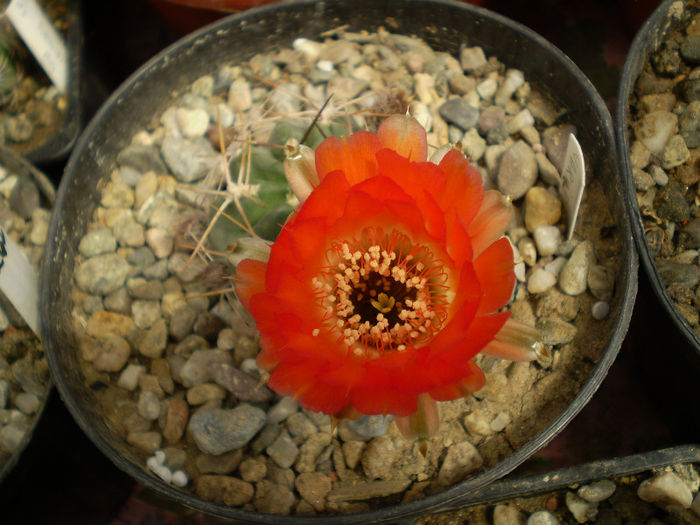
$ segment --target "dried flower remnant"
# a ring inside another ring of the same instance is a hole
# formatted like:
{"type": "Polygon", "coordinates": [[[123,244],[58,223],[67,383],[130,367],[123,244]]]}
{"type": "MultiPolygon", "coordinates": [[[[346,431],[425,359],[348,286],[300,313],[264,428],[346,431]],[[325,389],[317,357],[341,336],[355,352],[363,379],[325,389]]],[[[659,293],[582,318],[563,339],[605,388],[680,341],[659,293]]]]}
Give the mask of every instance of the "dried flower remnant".
{"type": "Polygon", "coordinates": [[[511,359],[534,360],[538,343],[535,331],[509,319],[509,312],[501,311],[510,299],[515,283],[513,253],[509,241],[503,235],[513,213],[509,202],[498,191],[484,191],[479,173],[458,150],[451,150],[436,164],[429,162],[425,130],[410,116],[393,116],[384,121],[376,134],[364,130],[345,138],[329,137],[315,149],[316,178],[304,177],[314,188],[302,187],[301,203],[290,217],[272,247],[268,262],[246,258],[237,266],[235,286],[239,299],[251,311],[260,332],[261,348],[257,363],[270,373],[269,387],[281,394],[293,396],[307,409],[342,417],[377,414],[393,414],[400,430],[409,437],[428,438],[435,433],[439,424],[436,401],[447,401],[472,394],[483,386],[486,377],[472,359],[480,351],[511,359]]]}

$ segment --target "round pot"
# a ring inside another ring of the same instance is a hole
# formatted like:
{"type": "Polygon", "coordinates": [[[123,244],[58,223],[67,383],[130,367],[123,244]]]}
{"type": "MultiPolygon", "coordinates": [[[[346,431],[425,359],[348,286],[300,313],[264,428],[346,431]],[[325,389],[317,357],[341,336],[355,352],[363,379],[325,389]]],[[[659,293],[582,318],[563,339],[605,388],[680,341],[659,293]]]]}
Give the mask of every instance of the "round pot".
{"type": "MultiPolygon", "coordinates": [[[[49,211],[55,200],[55,191],[53,185],[46,175],[33,166],[23,158],[7,148],[0,146],[0,165],[7,170],[7,174],[13,174],[30,179],[39,191],[41,206],[49,211]]],[[[51,389],[50,382],[45,377],[46,383],[43,393],[34,392],[40,399],[39,407],[29,417],[29,425],[26,429],[18,446],[4,461],[0,461],[0,484],[5,479],[18,463],[23,453],[29,444],[36,428],[43,415],[51,389]]],[[[8,316],[12,325],[17,326],[15,330],[20,333],[29,335],[30,344],[40,345],[39,340],[31,333],[29,328],[20,319],[16,319],[17,312],[8,316]]],[[[11,389],[17,389],[18,385],[15,379],[11,379],[11,389]]],[[[16,406],[8,405],[1,408],[17,410],[16,406]]],[[[1,291],[3,305],[8,302],[1,291]]],[[[0,335],[2,338],[12,327],[0,335]]],[[[20,359],[25,356],[16,357],[20,359]]]]}
{"type": "Polygon", "coordinates": [[[636,97],[635,88],[638,80],[653,53],[660,49],[668,33],[680,25],[684,2],[666,0],[656,9],[639,30],[632,44],[624,66],[618,93],[617,106],[616,138],[618,149],[618,163],[626,196],[626,201],[632,221],[632,232],[643,266],[651,287],[663,308],[685,341],[680,340],[680,346],[690,345],[689,352],[678,355],[685,362],[678,368],[684,368],[687,375],[692,369],[695,376],[700,370],[700,338],[680,312],[671,297],[667,288],[662,279],[657,263],[648,243],[644,223],[638,202],[638,196],[633,174],[631,148],[633,137],[630,104],[636,97]]]}
{"type": "MultiPolygon", "coordinates": [[[[620,260],[605,345],[599,361],[569,405],[515,453],[473,477],[436,494],[408,503],[384,507],[375,511],[339,516],[322,516],[323,523],[362,523],[393,520],[438,509],[454,499],[469,502],[469,492],[507,474],[548,442],[583,408],[601,383],[618,352],[629,323],[636,292],[637,259],[628,230],[629,222],[622,204],[622,188],[616,175],[614,142],[611,119],[605,105],[592,85],[568,58],[542,38],[526,28],[503,17],[468,4],[439,0],[375,2],[371,0],[313,2],[308,0],[263,7],[227,18],[184,38],[148,62],[118,89],[93,119],[70,158],[59,190],[57,212],[53,215],[42,281],[42,328],[53,377],[66,404],[81,427],[115,464],[144,484],[186,506],[223,517],[262,523],[280,523],[280,516],[256,513],[213,503],[160,481],[148,472],[122,437],[112,430],[101,413],[93,391],[85,385],[71,317],[71,289],[79,242],[85,232],[100,198],[100,189],[116,165],[116,156],[135,133],[171,104],[177,92],[189,86],[195,79],[214,70],[216,64],[246,60],[265,50],[289,45],[298,35],[314,39],[343,20],[353,31],[374,30],[388,22],[405,34],[421,36],[435,49],[457,55],[463,42],[481,46],[486,54],[497,56],[505,65],[521,69],[528,80],[553,97],[555,105],[567,108],[566,121],[576,123],[578,139],[585,154],[590,176],[600,178],[620,241],[620,260]]],[[[291,523],[314,522],[319,518],[292,516],[285,518],[291,523]]]]}

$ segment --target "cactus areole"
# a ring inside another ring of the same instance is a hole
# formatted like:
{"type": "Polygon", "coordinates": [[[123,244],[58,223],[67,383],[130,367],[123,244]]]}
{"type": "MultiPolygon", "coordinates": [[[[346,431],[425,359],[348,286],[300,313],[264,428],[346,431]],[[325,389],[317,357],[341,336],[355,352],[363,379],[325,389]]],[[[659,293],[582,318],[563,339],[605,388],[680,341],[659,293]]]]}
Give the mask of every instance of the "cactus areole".
{"type": "Polygon", "coordinates": [[[509,312],[502,310],[511,297],[515,283],[513,251],[504,233],[512,217],[512,207],[497,190],[484,191],[480,174],[456,148],[449,151],[436,163],[429,162],[425,129],[412,117],[395,115],[385,120],[375,134],[363,130],[345,138],[329,137],[315,149],[315,177],[308,177],[309,169],[288,170],[288,178],[305,177],[311,186],[272,246],[268,262],[246,259],[237,266],[235,286],[239,298],[253,315],[260,333],[259,365],[270,373],[269,386],[277,392],[297,398],[304,408],[341,417],[392,413],[401,431],[408,437],[429,438],[439,427],[436,403],[469,395],[483,387],[486,377],[472,359],[481,351],[509,359],[534,359],[538,345],[535,331],[509,319],[509,312]]]}

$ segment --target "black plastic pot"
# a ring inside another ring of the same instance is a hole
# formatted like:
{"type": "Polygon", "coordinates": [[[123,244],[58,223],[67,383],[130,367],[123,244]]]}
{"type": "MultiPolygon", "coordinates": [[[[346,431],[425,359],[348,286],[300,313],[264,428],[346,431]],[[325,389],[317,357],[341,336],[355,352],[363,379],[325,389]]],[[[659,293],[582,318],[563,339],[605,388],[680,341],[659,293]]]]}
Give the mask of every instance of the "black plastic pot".
{"type": "MultiPolygon", "coordinates": [[[[30,177],[35,183],[41,194],[43,206],[51,207],[55,200],[55,190],[53,185],[44,173],[38,170],[26,160],[5,147],[0,146],[0,165],[7,169],[9,173],[30,177]]],[[[20,446],[6,463],[0,467],[0,484],[17,464],[21,457],[23,452],[27,447],[33,436],[34,430],[42,417],[44,409],[47,403],[51,387],[47,385],[46,392],[41,401],[41,406],[35,415],[31,428],[25,435],[20,446]]]]}
{"type": "Polygon", "coordinates": [[[289,45],[298,35],[316,39],[324,31],[345,23],[352,30],[374,30],[390,22],[397,32],[421,36],[435,49],[457,54],[463,44],[482,46],[487,55],[497,56],[505,65],[521,69],[532,84],[552,97],[555,104],[569,110],[562,120],[575,124],[591,177],[598,177],[604,186],[620,240],[620,265],[613,299],[609,339],[598,364],[571,404],[551,422],[547,428],[502,462],[440,493],[412,502],[359,514],[315,518],[291,516],[283,519],[290,523],[360,523],[392,521],[437,510],[460,498],[464,504],[467,492],[482,487],[508,473],[552,439],[579,412],[600,385],[617,354],[629,323],[637,287],[637,262],[623,201],[623,189],[617,177],[612,121],[603,101],[581,71],[554,46],[528,29],[501,16],[467,4],[442,0],[404,1],[345,0],[320,2],[308,1],[275,4],[232,16],[194,33],[163,51],[130,77],[102,107],[81,137],[66,167],[50,229],[49,240],[42,279],[42,319],[44,339],[52,372],[61,396],[84,431],[118,467],[161,494],[204,512],[237,520],[262,523],[280,523],[283,518],[214,504],[160,481],[145,470],[121,437],[110,430],[99,410],[99,404],[81,377],[78,350],[72,330],[70,293],[77,249],[99,200],[99,189],[116,165],[116,155],[128,143],[132,135],[172,103],[178,91],[185,89],[197,78],[215,70],[218,64],[245,60],[262,51],[289,45]]]}
{"type": "Polygon", "coordinates": [[[525,477],[500,480],[481,488],[467,493],[464,505],[458,500],[445,506],[444,511],[456,511],[468,506],[480,504],[494,504],[498,502],[544,494],[587,484],[603,479],[611,479],[634,475],[674,465],[691,464],[700,462],[700,447],[696,445],[682,445],[680,446],[592,462],[525,477]]]}
{"type": "MultiPolygon", "coordinates": [[[[653,256],[647,243],[642,216],[638,205],[636,188],[633,177],[633,170],[630,157],[629,123],[629,103],[634,91],[636,83],[650,57],[664,43],[665,35],[680,23],[679,13],[684,2],[677,0],[666,0],[656,9],[639,30],[629,50],[623,70],[618,93],[617,104],[616,138],[618,151],[618,164],[626,196],[625,200],[632,222],[632,232],[644,270],[654,292],[665,311],[685,340],[692,348],[686,353],[681,352],[676,356],[683,361],[682,367],[692,367],[696,379],[700,371],[700,339],[676,307],[667,290],[660,276],[653,256]]],[[[677,346],[669,344],[669,348],[677,346]]]]}
{"type": "Polygon", "coordinates": [[[23,152],[24,156],[34,164],[46,164],[65,159],[75,144],[81,131],[83,122],[82,90],[83,34],[81,4],[80,0],[67,0],[67,16],[69,27],[65,39],[70,59],[69,70],[69,79],[66,96],[67,102],[66,114],[64,120],[48,140],[32,150],[23,152]]]}

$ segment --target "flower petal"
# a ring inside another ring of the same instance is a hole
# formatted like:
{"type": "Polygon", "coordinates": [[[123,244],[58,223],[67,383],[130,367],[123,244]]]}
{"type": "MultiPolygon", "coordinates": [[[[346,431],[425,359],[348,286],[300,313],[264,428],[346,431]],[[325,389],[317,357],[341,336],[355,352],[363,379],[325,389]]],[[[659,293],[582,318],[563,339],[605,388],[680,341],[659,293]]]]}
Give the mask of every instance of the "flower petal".
{"type": "Polygon", "coordinates": [[[265,275],[268,264],[258,260],[250,259],[243,259],[237,266],[234,281],[234,288],[237,296],[245,308],[249,308],[251,296],[265,291],[265,275]]]}
{"type": "Polygon", "coordinates": [[[440,197],[440,202],[444,210],[455,207],[463,224],[468,227],[479,211],[484,198],[484,193],[482,180],[478,170],[470,165],[468,159],[458,150],[452,148],[443,158],[439,164],[440,169],[446,174],[446,182],[440,197]]]}
{"type": "Polygon", "coordinates": [[[470,395],[479,390],[484,386],[486,379],[483,371],[471,360],[466,363],[469,370],[462,379],[456,382],[433,389],[430,393],[431,397],[438,401],[447,401],[470,395]]]}
{"type": "Polygon", "coordinates": [[[375,134],[364,131],[360,131],[346,138],[328,137],[316,148],[316,170],[321,180],[330,173],[337,170],[343,171],[349,184],[355,184],[376,174],[376,153],[381,147],[380,139],[375,134]]]}
{"type": "Polygon", "coordinates": [[[477,215],[468,227],[467,230],[472,239],[472,245],[474,256],[478,256],[482,252],[492,243],[504,235],[507,228],[513,217],[513,206],[505,201],[505,197],[501,193],[496,190],[489,190],[484,195],[484,199],[477,215]]]}
{"type": "Polygon", "coordinates": [[[513,251],[510,243],[507,238],[503,237],[483,251],[474,261],[474,267],[484,294],[477,314],[489,313],[499,310],[509,301],[512,295],[516,280],[514,270],[513,251]]]}
{"type": "Polygon", "coordinates": [[[404,437],[408,439],[427,439],[435,435],[439,428],[440,421],[437,404],[433,398],[428,394],[423,393],[418,396],[417,406],[417,410],[409,416],[403,416],[395,417],[395,423],[404,437]]]}
{"type": "Polygon", "coordinates": [[[393,115],[382,122],[378,130],[377,134],[383,147],[390,149],[411,161],[415,161],[422,162],[427,160],[427,139],[425,130],[421,124],[413,117],[406,115],[393,115]]]}

